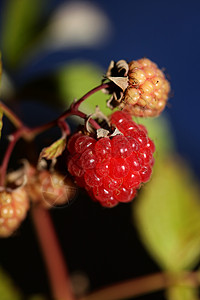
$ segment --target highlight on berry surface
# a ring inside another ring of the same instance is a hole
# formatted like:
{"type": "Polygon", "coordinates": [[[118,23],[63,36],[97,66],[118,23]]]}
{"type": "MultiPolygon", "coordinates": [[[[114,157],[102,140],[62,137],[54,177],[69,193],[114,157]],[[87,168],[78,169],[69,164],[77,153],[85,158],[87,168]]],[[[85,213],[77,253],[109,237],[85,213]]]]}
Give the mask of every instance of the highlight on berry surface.
{"type": "Polygon", "coordinates": [[[130,202],[136,195],[137,191],[143,183],[147,182],[151,177],[154,160],[153,155],[155,148],[153,141],[149,138],[145,127],[137,124],[132,120],[130,115],[126,112],[116,111],[111,115],[110,120],[111,124],[107,131],[107,135],[103,137],[98,138],[98,132],[94,133],[86,134],[80,131],[72,135],[68,141],[67,147],[69,152],[67,160],[67,165],[69,173],[74,177],[78,186],[85,188],[92,199],[99,202],[102,206],[109,207],[115,206],[120,202],[130,202]]]}
{"type": "Polygon", "coordinates": [[[164,74],[162,70],[160,70],[156,64],[147,58],[143,58],[138,60],[134,60],[128,63],[124,59],[116,63],[112,61],[110,65],[106,74],[106,78],[113,82],[112,86],[105,90],[106,93],[112,94],[111,98],[108,101],[108,106],[112,109],[116,107],[129,111],[131,115],[139,117],[154,117],[159,115],[164,109],[167,103],[169,95],[170,89],[170,85],[164,74]]]}

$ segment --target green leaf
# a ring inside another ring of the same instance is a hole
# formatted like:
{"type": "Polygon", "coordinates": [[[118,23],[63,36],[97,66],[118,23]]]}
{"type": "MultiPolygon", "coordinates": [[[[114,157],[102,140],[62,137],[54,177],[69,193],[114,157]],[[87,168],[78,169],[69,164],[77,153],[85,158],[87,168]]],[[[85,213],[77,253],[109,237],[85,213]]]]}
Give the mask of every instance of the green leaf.
{"type": "Polygon", "coordinates": [[[163,115],[162,115],[156,118],[141,118],[137,119],[138,123],[143,124],[147,128],[149,137],[154,141],[156,148],[156,152],[154,156],[156,160],[164,158],[162,157],[174,152],[175,148],[175,144],[173,134],[168,119],[163,115]]]}
{"type": "Polygon", "coordinates": [[[41,1],[37,0],[32,1],[30,0],[7,0],[5,5],[3,17],[2,34],[2,50],[4,59],[9,67],[14,68],[20,63],[20,59],[23,58],[37,29],[37,24],[40,14],[41,8],[45,3],[41,4],[41,1]]]}
{"type": "Polygon", "coordinates": [[[66,137],[62,137],[56,141],[48,147],[44,148],[43,149],[40,154],[40,161],[43,158],[45,158],[49,160],[56,158],[61,155],[64,150],[66,146],[66,137]]]}
{"type": "Polygon", "coordinates": [[[3,300],[22,300],[23,298],[19,291],[14,284],[8,275],[0,268],[0,299],[3,300]]]}
{"type": "Polygon", "coordinates": [[[186,286],[185,287],[183,283],[183,285],[179,285],[170,287],[166,292],[167,299],[170,300],[199,300],[198,293],[198,288],[194,288],[186,286]]]}
{"type": "MultiPolygon", "coordinates": [[[[65,106],[69,107],[69,106],[75,98],[78,99],[92,89],[101,84],[102,77],[104,73],[99,67],[89,62],[72,62],[64,68],[57,74],[57,78],[58,86],[60,93],[62,99],[65,106]]],[[[102,91],[99,91],[87,99],[81,104],[80,109],[84,111],[85,113],[90,114],[94,112],[97,104],[101,111],[106,115],[110,114],[111,110],[106,106],[106,100],[110,97],[102,93],[102,91]]]]}
{"type": "Polygon", "coordinates": [[[151,181],[143,189],[134,206],[134,215],[138,231],[143,242],[153,257],[162,268],[169,271],[179,271],[185,269],[192,269],[200,258],[200,205],[199,201],[200,197],[198,186],[189,169],[178,157],[172,158],[164,158],[156,161],[155,167],[151,181]]]}

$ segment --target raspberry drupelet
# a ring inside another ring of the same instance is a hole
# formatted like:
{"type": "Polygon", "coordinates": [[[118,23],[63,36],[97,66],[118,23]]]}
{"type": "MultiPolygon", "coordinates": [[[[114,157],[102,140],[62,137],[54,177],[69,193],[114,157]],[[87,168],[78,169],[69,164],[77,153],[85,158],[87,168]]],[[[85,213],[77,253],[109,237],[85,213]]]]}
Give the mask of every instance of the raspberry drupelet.
{"type": "Polygon", "coordinates": [[[150,178],[152,171],[152,167],[154,162],[153,155],[155,148],[153,141],[148,136],[145,127],[140,125],[136,124],[128,113],[121,111],[116,111],[111,115],[110,120],[112,128],[117,128],[119,131],[116,135],[112,134],[105,137],[97,138],[94,136],[85,135],[81,132],[76,133],[69,139],[67,148],[69,152],[68,163],[68,171],[75,179],[77,185],[86,189],[93,200],[99,201],[102,206],[109,207],[115,206],[120,202],[130,202],[136,195],[137,189],[139,189],[142,183],[147,182],[150,178]]]}

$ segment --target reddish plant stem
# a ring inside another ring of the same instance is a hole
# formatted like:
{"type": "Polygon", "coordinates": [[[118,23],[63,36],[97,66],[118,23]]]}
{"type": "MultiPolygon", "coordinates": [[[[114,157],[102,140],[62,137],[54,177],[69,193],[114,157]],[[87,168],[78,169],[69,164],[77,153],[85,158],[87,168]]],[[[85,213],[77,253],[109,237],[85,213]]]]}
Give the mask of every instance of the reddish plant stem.
{"type": "MultiPolygon", "coordinates": [[[[80,117],[86,120],[88,116],[84,113],[78,110],[80,104],[90,96],[96,92],[102,89],[109,87],[109,83],[105,84],[102,84],[96,87],[87,93],[76,102],[72,104],[70,108],[67,110],[60,116],[56,119],[46,124],[32,128],[27,127],[7,106],[0,102],[0,107],[8,118],[9,118],[18,129],[12,136],[12,140],[9,145],[6,152],[1,168],[0,167],[1,172],[0,185],[4,186],[5,180],[5,176],[10,156],[15,145],[18,139],[22,137],[27,140],[31,140],[37,135],[55,126],[61,127],[62,133],[64,129],[68,135],[69,131],[66,124],[64,126],[64,120],[71,115],[75,115],[80,117]]],[[[100,127],[96,121],[91,118],[88,120],[95,129],[99,129],[100,127]]]]}
{"type": "MultiPolygon", "coordinates": [[[[111,85],[108,83],[104,84],[102,84],[96,87],[90,91],[80,98],[77,102],[73,103],[72,104],[69,109],[68,109],[60,116],[56,119],[48,123],[41,126],[36,127],[32,129],[28,128],[27,127],[26,132],[30,135],[30,139],[31,138],[40,133],[53,127],[58,125],[59,121],[65,120],[65,119],[71,115],[75,115],[80,117],[86,120],[87,119],[87,115],[84,113],[78,110],[78,109],[82,102],[84,102],[87,98],[100,90],[104,89],[109,87],[111,85]]],[[[90,117],[89,121],[92,126],[96,129],[98,129],[101,127],[91,118],[90,117]]]]}
{"type": "MultiPolygon", "coordinates": [[[[31,129],[31,128],[26,127],[24,131],[24,138],[28,140],[32,140],[35,136],[49,129],[58,125],[59,127],[59,122],[61,122],[66,118],[72,115],[75,115],[80,117],[86,120],[87,119],[87,115],[84,113],[78,110],[74,110],[70,108],[70,109],[65,112],[65,114],[54,120],[48,123],[41,126],[36,127],[31,129]]],[[[101,128],[96,121],[91,118],[88,120],[92,126],[96,129],[97,129],[101,128]]]]}
{"type": "Polygon", "coordinates": [[[78,110],[78,109],[82,102],[86,100],[87,98],[95,93],[100,90],[108,88],[111,85],[108,83],[104,83],[106,84],[102,84],[96,87],[87,93],[83,96],[76,102],[72,104],[74,110],[78,110]]]}
{"type": "Polygon", "coordinates": [[[48,211],[42,207],[36,206],[32,210],[32,217],[41,249],[43,254],[44,259],[49,277],[50,284],[52,291],[52,295],[55,300],[73,300],[75,299],[73,295],[71,284],[68,272],[66,268],[66,264],[62,254],[61,248],[60,248],[54,228],[48,211]]]}
{"type": "Polygon", "coordinates": [[[79,299],[80,300],[117,300],[124,299],[141,295],[151,292],[157,291],[166,288],[169,284],[169,282],[167,276],[163,273],[158,273],[151,275],[140,278],[129,280],[128,281],[112,285],[113,286],[106,287],[92,293],[84,297],[79,299]]]}
{"type": "Polygon", "coordinates": [[[134,279],[129,280],[122,282],[103,288],[102,288],[87,295],[78,299],[79,300],[120,300],[132,297],[137,297],[148,293],[152,293],[161,290],[169,288],[172,286],[181,285],[187,287],[194,288],[198,288],[200,281],[200,276],[199,272],[180,271],[180,273],[157,273],[149,275],[134,279]]]}
{"type": "Polygon", "coordinates": [[[5,154],[3,160],[0,170],[1,172],[0,185],[3,186],[4,186],[5,182],[5,178],[8,164],[14,147],[17,142],[21,136],[22,134],[22,129],[18,129],[16,132],[11,135],[10,136],[10,142],[7,149],[5,154]]]}
{"type": "Polygon", "coordinates": [[[1,102],[0,103],[0,109],[2,109],[2,110],[9,120],[18,128],[24,127],[23,126],[23,124],[21,120],[15,115],[13,111],[9,109],[6,105],[1,102]]]}

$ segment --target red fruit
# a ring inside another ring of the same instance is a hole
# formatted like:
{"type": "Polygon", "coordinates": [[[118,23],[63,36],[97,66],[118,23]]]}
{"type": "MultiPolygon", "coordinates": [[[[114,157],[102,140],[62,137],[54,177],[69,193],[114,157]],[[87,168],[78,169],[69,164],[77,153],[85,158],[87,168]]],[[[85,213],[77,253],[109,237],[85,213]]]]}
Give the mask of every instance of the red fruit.
{"type": "Polygon", "coordinates": [[[81,166],[79,161],[80,157],[80,154],[76,154],[73,156],[69,157],[68,165],[68,169],[71,175],[72,174],[74,176],[79,177],[83,176],[84,172],[83,168],[81,166]]]}
{"type": "Polygon", "coordinates": [[[110,169],[110,162],[108,161],[104,161],[99,163],[96,165],[96,172],[99,176],[104,177],[106,176],[107,177],[109,173],[110,169]]]}
{"type": "Polygon", "coordinates": [[[127,188],[138,188],[140,186],[141,182],[141,177],[139,172],[133,171],[131,170],[128,174],[124,179],[123,181],[123,185],[127,188]]]}
{"type": "Polygon", "coordinates": [[[98,140],[95,145],[95,152],[97,156],[100,160],[109,159],[107,158],[111,157],[111,142],[109,138],[102,138],[98,140]]]}
{"type": "Polygon", "coordinates": [[[141,167],[140,161],[138,157],[138,153],[139,151],[137,152],[133,152],[130,157],[126,158],[128,159],[126,160],[129,165],[130,169],[129,167],[130,171],[138,171],[142,168],[141,167]]]}
{"type": "Polygon", "coordinates": [[[90,170],[86,171],[84,177],[86,185],[88,185],[88,187],[92,187],[99,186],[102,184],[102,180],[100,176],[98,175],[97,174],[93,168],[92,170],[90,170]]]}
{"type": "Polygon", "coordinates": [[[138,141],[136,140],[137,139],[131,136],[128,136],[126,137],[129,142],[130,145],[132,149],[132,151],[138,151],[140,146],[138,141]]]}
{"type": "Polygon", "coordinates": [[[149,148],[152,152],[153,154],[155,151],[155,145],[151,139],[149,138],[147,143],[146,148],[149,148]]]}
{"type": "Polygon", "coordinates": [[[90,149],[86,149],[82,154],[79,160],[81,166],[84,170],[89,169],[93,169],[96,165],[98,160],[97,157],[93,151],[89,148],[90,149]]]}
{"type": "Polygon", "coordinates": [[[75,151],[75,143],[77,139],[81,136],[83,136],[83,134],[79,132],[75,133],[71,138],[69,142],[68,140],[67,148],[69,152],[73,154],[75,151]]]}
{"type": "Polygon", "coordinates": [[[126,112],[118,111],[117,110],[117,114],[115,113],[114,112],[111,116],[111,122],[114,124],[116,124],[116,122],[120,124],[126,121],[132,121],[132,118],[130,114],[126,112]]]}
{"type": "Polygon", "coordinates": [[[123,186],[120,187],[120,188],[114,191],[114,195],[115,199],[119,201],[120,202],[129,202],[135,197],[136,193],[136,189],[131,188],[127,188],[123,186]]]}
{"type": "Polygon", "coordinates": [[[88,136],[83,136],[85,135],[78,137],[75,142],[74,148],[77,153],[83,153],[86,149],[91,148],[94,144],[95,143],[94,139],[88,136]]]}
{"type": "Polygon", "coordinates": [[[75,139],[73,134],[68,142],[71,146],[67,146],[71,153],[68,160],[68,170],[75,178],[77,185],[85,188],[93,200],[100,202],[103,207],[111,207],[115,206],[120,202],[130,202],[136,195],[136,190],[140,187],[142,183],[149,180],[152,172],[153,160],[153,153],[155,149],[154,143],[148,137],[146,128],[136,124],[126,112],[118,111],[111,115],[110,119],[111,123],[111,132],[115,132],[113,129],[114,125],[121,133],[99,138],[92,136],[77,134],[75,139]],[[71,149],[75,149],[73,154],[71,149]]]}
{"type": "Polygon", "coordinates": [[[112,156],[115,158],[125,158],[131,155],[132,151],[132,149],[131,145],[126,137],[122,135],[115,135],[111,141],[112,149],[112,156]]]}
{"type": "Polygon", "coordinates": [[[116,189],[122,185],[123,180],[122,178],[118,178],[118,179],[108,176],[105,176],[103,179],[103,187],[105,187],[107,189],[111,190],[111,191],[116,189]]]}
{"type": "Polygon", "coordinates": [[[121,158],[116,158],[118,159],[113,158],[112,160],[111,158],[110,169],[110,175],[114,178],[118,178],[116,179],[123,178],[129,173],[130,167],[126,160],[121,158]]]}
{"type": "Polygon", "coordinates": [[[152,171],[151,166],[148,166],[146,165],[142,167],[140,171],[140,175],[142,180],[142,182],[147,182],[150,178],[152,171]]]}
{"type": "Polygon", "coordinates": [[[152,153],[151,149],[150,149],[146,147],[146,148],[141,149],[141,151],[138,155],[138,156],[141,164],[141,161],[143,165],[148,165],[150,162],[152,158],[152,153]]]}
{"type": "Polygon", "coordinates": [[[106,201],[100,201],[101,205],[104,207],[111,208],[116,206],[119,202],[118,203],[117,199],[115,199],[112,195],[110,198],[105,200],[106,201]]]}
{"type": "Polygon", "coordinates": [[[112,196],[113,198],[113,191],[110,190],[100,186],[101,187],[94,187],[93,189],[93,193],[96,199],[100,201],[104,201],[109,200],[112,196]]]}

